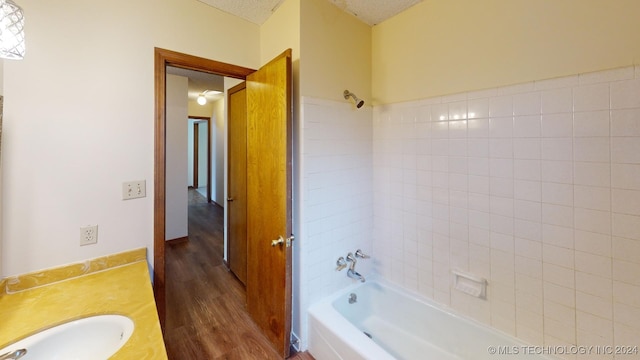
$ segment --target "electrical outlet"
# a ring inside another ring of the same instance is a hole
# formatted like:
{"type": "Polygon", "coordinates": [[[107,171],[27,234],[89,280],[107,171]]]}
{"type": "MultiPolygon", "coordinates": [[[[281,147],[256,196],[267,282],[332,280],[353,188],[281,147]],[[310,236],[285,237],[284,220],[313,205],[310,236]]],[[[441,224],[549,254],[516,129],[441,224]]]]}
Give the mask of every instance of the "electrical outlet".
{"type": "Polygon", "coordinates": [[[122,196],[123,200],[127,200],[132,199],[146,197],[146,180],[142,180],[140,181],[136,181],[124,182],[122,188],[122,196]]]}
{"type": "Polygon", "coordinates": [[[97,243],[98,231],[98,225],[88,225],[90,226],[81,227],[80,230],[80,246],[88,245],[97,243]]]}

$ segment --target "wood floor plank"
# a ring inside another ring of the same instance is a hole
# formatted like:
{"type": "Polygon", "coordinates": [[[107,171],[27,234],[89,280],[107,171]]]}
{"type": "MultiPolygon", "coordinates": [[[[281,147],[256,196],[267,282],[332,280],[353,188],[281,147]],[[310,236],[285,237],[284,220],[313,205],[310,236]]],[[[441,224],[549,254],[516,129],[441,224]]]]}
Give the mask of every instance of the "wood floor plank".
{"type": "MultiPolygon", "coordinates": [[[[225,360],[276,360],[281,358],[246,312],[246,294],[244,286],[225,266],[223,260],[223,209],[215,204],[207,203],[205,198],[195,190],[189,189],[189,232],[188,241],[171,243],[165,247],[167,303],[165,333],[165,341],[169,360],[225,360]]],[[[311,355],[305,352],[291,355],[289,359],[298,360],[314,360],[311,355]]]]}

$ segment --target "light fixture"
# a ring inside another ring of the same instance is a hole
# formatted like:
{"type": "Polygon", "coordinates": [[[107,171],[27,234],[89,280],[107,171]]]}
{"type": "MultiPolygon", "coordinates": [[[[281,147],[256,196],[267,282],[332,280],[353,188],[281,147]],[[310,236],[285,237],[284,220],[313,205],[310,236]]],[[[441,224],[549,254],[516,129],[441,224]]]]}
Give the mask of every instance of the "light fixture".
{"type": "Polygon", "coordinates": [[[22,9],[11,0],[0,0],[0,58],[11,59],[23,59],[25,54],[24,15],[22,9]]]}
{"type": "Polygon", "coordinates": [[[205,105],[207,102],[206,94],[221,94],[221,92],[220,91],[212,90],[205,90],[199,95],[197,99],[197,103],[200,105],[205,105]]]}

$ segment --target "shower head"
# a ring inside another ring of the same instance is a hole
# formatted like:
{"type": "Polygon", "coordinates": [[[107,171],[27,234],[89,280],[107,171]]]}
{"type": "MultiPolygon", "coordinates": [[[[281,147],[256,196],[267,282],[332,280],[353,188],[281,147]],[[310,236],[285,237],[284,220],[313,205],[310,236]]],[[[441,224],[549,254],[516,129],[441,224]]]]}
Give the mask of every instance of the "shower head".
{"type": "Polygon", "coordinates": [[[364,104],[364,101],[360,99],[354,94],[348,90],[345,90],[343,94],[345,99],[347,99],[351,96],[354,100],[357,108],[361,108],[364,104]]]}

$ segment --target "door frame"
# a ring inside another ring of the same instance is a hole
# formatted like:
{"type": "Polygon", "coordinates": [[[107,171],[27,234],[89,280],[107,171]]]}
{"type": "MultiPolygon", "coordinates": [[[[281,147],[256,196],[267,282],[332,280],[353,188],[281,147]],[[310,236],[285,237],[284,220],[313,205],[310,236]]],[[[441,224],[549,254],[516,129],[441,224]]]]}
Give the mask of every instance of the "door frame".
{"type": "MultiPolygon", "coordinates": [[[[245,226],[244,241],[245,258],[244,261],[245,269],[243,274],[239,274],[234,270],[234,266],[237,270],[232,254],[232,247],[236,244],[238,239],[232,236],[233,228],[231,223],[234,219],[233,214],[232,207],[237,206],[230,203],[231,200],[238,204],[237,193],[230,191],[237,187],[230,180],[227,185],[227,203],[228,205],[226,226],[228,230],[226,252],[226,259],[225,263],[227,267],[242,284],[246,287],[246,251],[247,247],[246,240],[246,159],[246,126],[247,120],[245,115],[244,123],[245,123],[244,131],[245,139],[245,154],[244,165],[245,169],[244,178],[244,193],[240,201],[244,203],[244,222],[245,226]]],[[[234,150],[234,146],[232,146],[233,132],[231,132],[231,124],[227,128],[227,169],[228,179],[232,179],[232,176],[236,174],[232,172],[232,165],[235,161],[234,150]]],[[[244,81],[228,89],[226,96],[227,119],[231,119],[231,99],[234,94],[245,89],[245,99],[246,101],[246,81],[244,81]]],[[[247,110],[245,101],[245,111],[247,110]]]]}
{"type": "Polygon", "coordinates": [[[233,78],[244,79],[256,70],[191,55],[155,47],[154,52],[154,90],[155,94],[154,173],[154,236],[153,289],[161,327],[163,332],[166,318],[165,253],[166,189],[166,77],[166,67],[170,66],[209,73],[233,78]]]}
{"type": "MultiPolygon", "coordinates": [[[[212,202],[211,156],[211,152],[212,148],[211,143],[212,136],[211,119],[210,117],[196,116],[188,116],[188,119],[199,120],[203,121],[207,123],[207,164],[206,168],[207,174],[207,191],[206,189],[208,203],[212,202]]],[[[198,188],[200,184],[198,183],[199,171],[199,147],[201,146],[199,142],[199,137],[195,136],[196,131],[199,135],[199,123],[194,123],[194,160],[194,188],[198,188]]]]}

